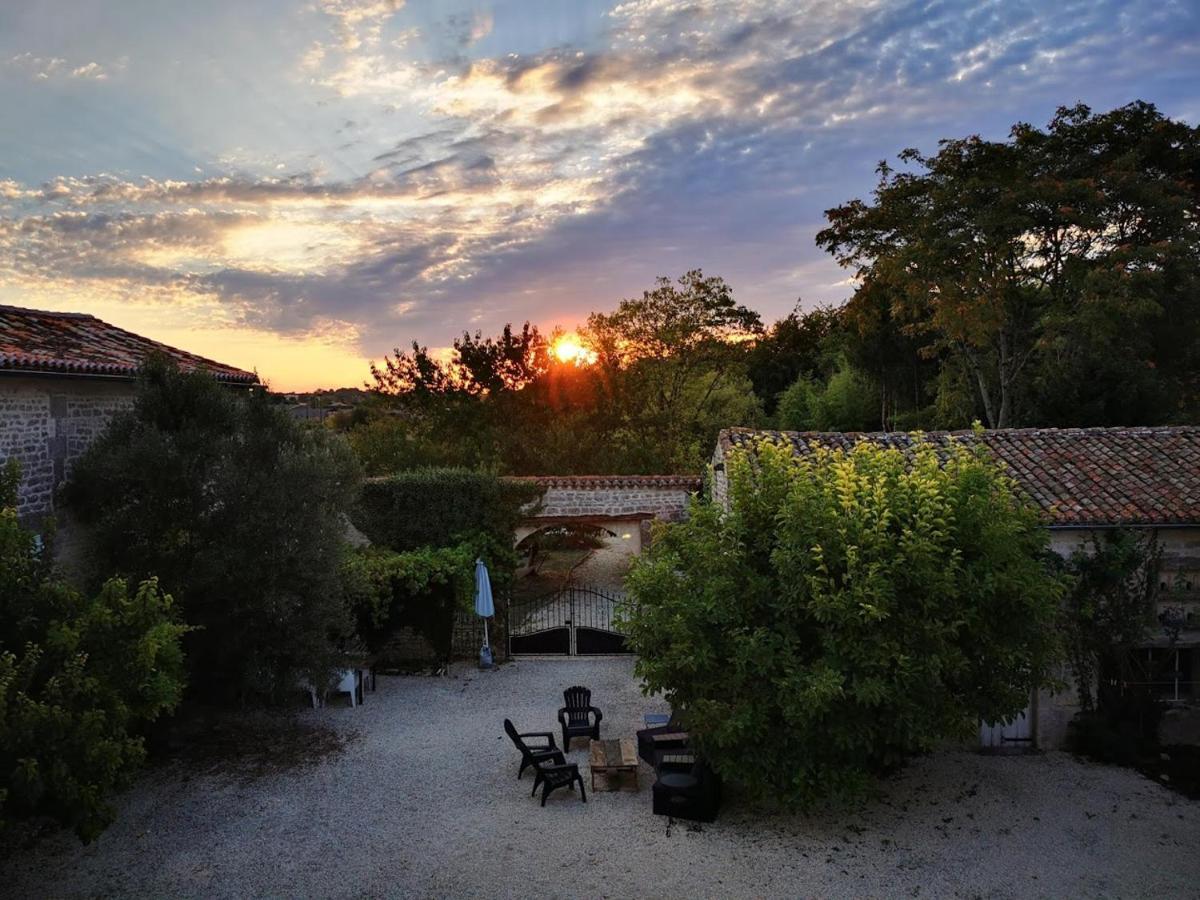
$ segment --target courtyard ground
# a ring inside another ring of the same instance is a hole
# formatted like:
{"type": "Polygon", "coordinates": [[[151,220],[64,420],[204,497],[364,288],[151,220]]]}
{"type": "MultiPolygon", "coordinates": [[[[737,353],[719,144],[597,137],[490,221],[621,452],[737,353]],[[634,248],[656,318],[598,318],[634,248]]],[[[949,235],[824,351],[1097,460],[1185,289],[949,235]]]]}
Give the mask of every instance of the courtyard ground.
{"type": "MultiPolygon", "coordinates": [[[[639,695],[629,658],[523,660],[490,673],[459,667],[448,677],[382,678],[359,710],[336,704],[303,716],[355,735],[342,753],[309,768],[251,778],[193,775],[182,762],[150,773],[119,800],[119,820],[93,844],[83,848],[69,835],[55,835],[0,869],[5,897],[677,897],[1180,897],[1200,894],[1200,802],[1185,799],[1129,770],[1080,763],[1062,753],[1005,758],[944,752],[915,762],[886,786],[884,797],[858,807],[808,816],[762,815],[731,798],[716,823],[695,828],[651,815],[651,771],[643,766],[640,792],[589,793],[588,804],[560,789],[543,809],[529,795],[532,775],[517,783],[518,755],[501,730],[506,715],[523,731],[553,730],[563,687],[585,683],[604,712],[604,736],[633,735],[645,711],[663,711],[663,704],[639,695]]],[[[586,751],[580,741],[571,756],[586,773],[586,751]]]]}

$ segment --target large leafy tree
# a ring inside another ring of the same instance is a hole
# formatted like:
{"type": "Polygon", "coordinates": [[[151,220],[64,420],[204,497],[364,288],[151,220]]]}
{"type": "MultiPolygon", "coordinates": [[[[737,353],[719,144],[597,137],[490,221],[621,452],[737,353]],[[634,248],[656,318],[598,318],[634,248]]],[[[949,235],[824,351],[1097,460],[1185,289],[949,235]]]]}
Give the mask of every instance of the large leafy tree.
{"type": "Polygon", "coordinates": [[[187,622],[198,627],[185,638],[191,684],[205,698],[270,698],[290,689],[301,674],[318,684],[327,675],[351,629],[338,578],[347,512],[358,491],[358,468],[345,441],[330,433],[305,427],[263,397],[223,388],[204,372],[182,373],[164,359],[151,360],[142,371],[134,409],[116,418],[74,467],[64,495],[70,509],[86,526],[94,569],[142,579],[153,573],[180,604],[187,622]]]}
{"type": "Polygon", "coordinates": [[[881,162],[873,204],[857,200],[827,211],[830,226],[819,233],[816,241],[859,275],[863,285],[850,307],[888,293],[893,317],[923,342],[926,352],[951,357],[969,377],[988,425],[1003,428],[1053,414],[1062,425],[1073,412],[1052,399],[1057,382],[1068,380],[1068,395],[1090,380],[1113,385],[1123,371],[1142,383],[1139,395],[1166,398],[1152,410],[1125,402],[1118,390],[1075,413],[1086,424],[1185,415],[1194,398],[1200,315],[1195,302],[1200,276],[1200,129],[1165,118],[1153,105],[1139,102],[1099,115],[1082,105],[1061,109],[1045,130],[1019,123],[1004,142],[973,137],[943,141],[932,157],[913,149],[901,152],[902,171],[881,162]],[[1044,398],[1031,396],[1039,382],[1044,398]]]}
{"type": "Polygon", "coordinates": [[[949,738],[968,738],[981,721],[1003,720],[1023,710],[1054,656],[1054,622],[1064,587],[1043,562],[1048,536],[1036,513],[981,447],[915,445],[910,454],[865,443],[848,452],[819,451],[797,458],[789,447],[763,441],[753,458],[738,450],[727,458],[729,510],[697,502],[687,522],[666,527],[626,580],[634,600],[628,628],[647,691],[664,692],[717,770],[759,796],[799,805],[828,795],[859,793],[876,776],[949,738]]]}
{"type": "Polygon", "coordinates": [[[0,832],[18,819],[47,815],[70,827],[85,841],[94,838],[114,817],[108,798],[115,789],[127,784],[146,754],[139,729],[179,703],[184,681],[181,636],[187,629],[178,622],[172,601],[151,579],[132,590],[122,579],[109,579],[95,593],[83,594],[53,573],[49,550],[18,524],[16,516],[17,467],[13,463],[0,470],[0,832]]]}
{"type": "Polygon", "coordinates": [[[373,475],[426,465],[456,465],[510,468],[515,448],[512,425],[534,414],[527,389],[547,377],[554,363],[547,338],[527,322],[518,333],[508,324],[496,338],[465,332],[455,341],[448,359],[439,359],[415,342],[407,353],[398,349],[371,370],[375,391],[385,402],[380,409],[395,415],[375,418],[352,438],[373,475]]]}
{"type": "MultiPolygon", "coordinates": [[[[700,461],[695,454],[697,443],[710,443],[716,432],[707,425],[720,416],[721,401],[729,396],[725,388],[745,374],[745,349],[739,344],[762,333],[760,315],[735,301],[730,287],[723,279],[692,270],[673,282],[663,276],[639,298],[623,299],[612,313],[592,313],[582,335],[597,357],[597,373],[604,381],[621,412],[624,427],[644,451],[646,441],[653,440],[660,450],[655,456],[657,468],[695,468],[700,461]]],[[[723,421],[722,425],[754,423],[744,421],[723,421]]]]}

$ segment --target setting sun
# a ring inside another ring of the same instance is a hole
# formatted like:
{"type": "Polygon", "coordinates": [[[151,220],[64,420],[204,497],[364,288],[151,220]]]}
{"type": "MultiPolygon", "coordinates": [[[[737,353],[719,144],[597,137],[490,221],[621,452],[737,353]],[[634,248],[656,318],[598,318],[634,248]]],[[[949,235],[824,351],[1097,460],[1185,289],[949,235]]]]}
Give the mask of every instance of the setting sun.
{"type": "Polygon", "coordinates": [[[596,355],[593,351],[581,344],[577,337],[573,335],[564,335],[556,340],[553,349],[554,355],[562,362],[573,362],[577,364],[588,364],[595,361],[596,355]]]}

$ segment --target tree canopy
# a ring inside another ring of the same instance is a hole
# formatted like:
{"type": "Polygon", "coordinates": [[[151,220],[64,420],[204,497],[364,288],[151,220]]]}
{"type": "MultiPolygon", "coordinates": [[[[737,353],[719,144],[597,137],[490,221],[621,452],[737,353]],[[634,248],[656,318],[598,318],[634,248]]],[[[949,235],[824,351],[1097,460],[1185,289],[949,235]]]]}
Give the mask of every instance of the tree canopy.
{"type": "Polygon", "coordinates": [[[350,438],[372,475],[431,465],[479,467],[511,474],[699,472],[704,467],[719,429],[739,425],[831,430],[963,429],[979,418],[992,427],[1146,425],[1197,422],[1200,412],[1200,129],[1165,117],[1152,104],[1137,102],[1101,114],[1081,105],[1061,109],[1044,129],[1020,122],[1003,141],[967,136],[942,140],[935,152],[903,149],[896,164],[880,163],[874,195],[834,207],[815,240],[853,273],[854,293],[841,307],[801,305],[769,326],[735,298],[731,284],[699,270],[657,279],[649,289],[590,315],[574,339],[586,347],[584,355],[562,359],[554,352],[561,333],[543,335],[535,325],[507,326],[495,337],[464,333],[445,360],[416,345],[373,370],[378,402],[350,438]]]}
{"type": "Polygon", "coordinates": [[[115,572],[139,580],[154,574],[180,604],[186,622],[198,627],[184,638],[191,683],[200,696],[212,699],[270,698],[293,689],[300,674],[319,684],[331,669],[337,652],[352,632],[338,577],[347,514],[358,490],[358,468],[348,447],[338,436],[303,426],[262,396],[229,390],[201,371],[183,373],[161,358],[143,368],[133,410],[117,417],[74,466],[64,494],[69,509],[86,527],[94,572],[115,572]]]}
{"type": "Polygon", "coordinates": [[[882,162],[872,204],[857,199],[828,211],[829,224],[816,241],[854,271],[861,285],[848,308],[876,303],[881,295],[904,333],[919,338],[926,354],[940,355],[966,374],[989,426],[1002,427],[1041,421],[1052,414],[1059,424],[1136,421],[1150,403],[1159,416],[1178,415],[1193,402],[1200,314],[1195,298],[1200,287],[1200,129],[1164,117],[1153,105],[1139,102],[1099,115],[1082,105],[1060,109],[1045,131],[1023,122],[1013,127],[1009,141],[988,141],[976,136],[942,141],[932,157],[911,148],[900,153],[901,171],[882,162]],[[1089,403],[1076,405],[1098,382],[1109,389],[1089,403]],[[1066,403],[1052,395],[1058,387],[1066,388],[1066,403]]]}

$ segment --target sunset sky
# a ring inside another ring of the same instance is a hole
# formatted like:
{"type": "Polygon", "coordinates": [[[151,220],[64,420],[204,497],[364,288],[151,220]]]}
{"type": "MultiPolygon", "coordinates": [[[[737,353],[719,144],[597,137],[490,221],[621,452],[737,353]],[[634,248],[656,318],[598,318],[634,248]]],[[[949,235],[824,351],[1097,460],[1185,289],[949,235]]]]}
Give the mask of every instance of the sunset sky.
{"type": "Polygon", "coordinates": [[[507,321],[569,328],[651,285],[654,277],[698,267],[729,280],[738,299],[774,319],[795,305],[840,301],[850,293],[845,274],[813,245],[824,209],[871,190],[876,162],[910,145],[932,151],[938,138],[977,133],[999,138],[1019,119],[1045,125],[1057,105],[1082,101],[1101,111],[1140,98],[1189,123],[1200,121],[1200,4],[1195,0],[1018,2],[754,0],[733,4],[698,0],[514,0],[492,3],[373,0],[148,2],[141,0],[31,0],[0,4],[0,303],[88,312],[151,337],[257,371],[278,390],[362,384],[370,360],[414,340],[439,348],[464,329],[495,332],[507,321]]]}

